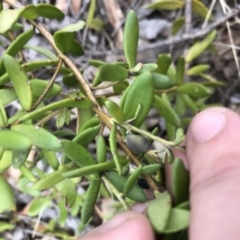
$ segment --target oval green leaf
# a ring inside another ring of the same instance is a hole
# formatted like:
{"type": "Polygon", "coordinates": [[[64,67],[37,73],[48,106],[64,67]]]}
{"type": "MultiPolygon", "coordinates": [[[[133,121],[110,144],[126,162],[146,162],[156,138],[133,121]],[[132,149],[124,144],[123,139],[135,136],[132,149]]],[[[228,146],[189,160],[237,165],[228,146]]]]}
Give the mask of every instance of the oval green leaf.
{"type": "MultiPolygon", "coordinates": [[[[118,191],[123,192],[124,187],[127,180],[128,179],[124,176],[119,176],[117,172],[112,171],[110,172],[105,174],[105,177],[115,186],[118,191]]],[[[146,202],[147,200],[147,198],[143,191],[138,185],[135,185],[126,197],[127,197],[137,202],[146,202]]]]}
{"type": "Polygon", "coordinates": [[[2,193],[1,196],[0,209],[0,213],[2,213],[4,211],[15,211],[16,209],[16,207],[14,195],[12,191],[11,187],[5,179],[0,174],[0,192],[2,193]]]}
{"type": "Polygon", "coordinates": [[[80,44],[74,40],[77,31],[79,31],[83,29],[85,25],[85,22],[83,21],[79,21],[79,22],[69,25],[58,31],[54,33],[54,41],[59,50],[64,53],[68,53],[74,55],[74,56],[78,55],[79,56],[84,54],[84,52],[80,44]]]}
{"type": "Polygon", "coordinates": [[[73,161],[78,165],[83,167],[95,164],[94,160],[92,156],[87,149],[75,142],[68,140],[64,140],[66,139],[62,140],[62,148],[63,152],[67,157],[73,161]]]}
{"type": "Polygon", "coordinates": [[[104,137],[101,135],[99,135],[97,141],[97,159],[98,163],[102,163],[106,162],[107,153],[106,144],[104,137]]]}
{"type": "MultiPolygon", "coordinates": [[[[209,11],[209,9],[205,6],[203,2],[198,0],[193,0],[192,3],[192,9],[194,13],[200,17],[205,20],[209,11]]],[[[212,16],[210,13],[209,18],[211,20],[212,20],[212,16]]]]}
{"type": "Polygon", "coordinates": [[[86,224],[92,215],[97,199],[98,195],[100,191],[101,181],[100,179],[95,179],[91,181],[90,185],[87,190],[86,194],[81,211],[81,220],[82,224],[86,224]]]}
{"type": "Polygon", "coordinates": [[[189,199],[189,173],[185,168],[183,163],[181,159],[175,158],[175,159],[172,165],[172,185],[173,197],[175,205],[181,204],[189,199]]]}
{"type": "Polygon", "coordinates": [[[133,188],[136,184],[139,177],[141,176],[142,172],[142,166],[140,166],[136,169],[135,169],[133,173],[131,173],[131,174],[127,180],[124,186],[123,192],[126,197],[133,188]]]}
{"type": "MultiPolygon", "coordinates": [[[[30,82],[30,83],[32,90],[33,102],[34,102],[39,98],[46,88],[49,82],[45,80],[37,79],[32,79],[30,82]]],[[[57,95],[62,91],[62,87],[55,83],[51,86],[51,87],[48,92],[45,96],[45,98],[53,97],[57,95]]]]}
{"type": "Polygon", "coordinates": [[[133,83],[132,83],[124,93],[124,94],[121,99],[120,106],[122,108],[125,120],[129,120],[134,118],[136,112],[139,107],[140,104],[141,107],[141,111],[138,115],[137,119],[134,120],[134,125],[138,127],[140,127],[143,122],[145,119],[151,107],[153,99],[154,93],[154,82],[151,73],[147,72],[137,76],[133,83]]]}
{"type": "Polygon", "coordinates": [[[181,122],[178,116],[171,106],[167,103],[161,98],[155,95],[154,98],[153,106],[162,117],[168,122],[173,125],[177,127],[179,127],[181,126],[181,122]]]}
{"type": "Polygon", "coordinates": [[[192,97],[198,98],[202,98],[207,97],[213,92],[211,90],[199,83],[196,83],[192,82],[190,83],[186,83],[182,85],[177,88],[177,92],[187,94],[192,97]]]}
{"type": "Polygon", "coordinates": [[[137,51],[139,34],[139,30],[138,19],[136,13],[132,10],[130,10],[127,15],[124,28],[124,36],[123,38],[124,54],[130,69],[134,67],[136,64],[137,51]]]}
{"type": "Polygon", "coordinates": [[[159,56],[158,54],[157,62],[158,68],[154,71],[161,74],[165,74],[163,75],[167,74],[169,68],[171,64],[171,56],[168,54],[160,54],[159,56]]]}
{"type": "Polygon", "coordinates": [[[32,102],[32,90],[30,85],[28,82],[28,78],[26,74],[19,63],[12,57],[9,55],[4,55],[3,59],[4,65],[9,76],[12,81],[14,87],[19,99],[21,105],[24,110],[30,110],[32,102]]]}
{"type": "Polygon", "coordinates": [[[32,142],[32,144],[38,147],[47,149],[52,150],[61,148],[61,141],[56,137],[52,134],[43,128],[41,128],[37,126],[25,124],[18,124],[20,125],[15,125],[11,127],[11,130],[21,133],[24,135],[26,135],[32,142]]]}
{"type": "Polygon", "coordinates": [[[196,42],[189,50],[185,59],[187,61],[185,62],[190,62],[196,58],[204,52],[209,46],[213,41],[215,38],[217,34],[217,31],[215,30],[210,33],[201,41],[196,42]]]}
{"type": "Polygon", "coordinates": [[[185,17],[181,17],[177,19],[173,22],[171,29],[171,34],[174,35],[184,26],[185,22],[185,17]]]}
{"type": "Polygon", "coordinates": [[[117,123],[121,124],[123,122],[124,118],[124,116],[121,108],[114,102],[108,99],[107,98],[104,102],[104,104],[110,114],[117,122],[117,123]]]}
{"type": "Polygon", "coordinates": [[[197,65],[189,69],[187,73],[189,76],[193,76],[201,74],[201,73],[205,72],[210,69],[210,65],[206,64],[200,64],[202,65],[197,65]]]}
{"type": "Polygon", "coordinates": [[[39,15],[45,18],[52,19],[57,19],[58,21],[63,20],[64,16],[64,14],[61,10],[54,6],[50,4],[40,3],[42,4],[37,4],[36,7],[39,15]]]}
{"type": "Polygon", "coordinates": [[[156,229],[155,230],[160,233],[172,233],[180,231],[185,229],[188,227],[190,219],[190,213],[189,211],[177,208],[173,208],[170,212],[169,217],[167,224],[167,225],[164,230],[156,229]]]}
{"type": "Polygon", "coordinates": [[[162,89],[160,90],[168,89],[176,85],[175,81],[166,75],[165,75],[158,73],[152,73],[152,75],[154,82],[154,88],[157,89],[162,89]]]}
{"type": "Polygon", "coordinates": [[[12,164],[13,168],[18,169],[26,162],[28,156],[31,149],[30,147],[29,149],[23,150],[18,150],[12,151],[12,164]]]}
{"type": "Polygon", "coordinates": [[[149,202],[147,209],[147,214],[151,224],[153,226],[154,230],[158,232],[162,232],[166,227],[167,226],[170,215],[171,209],[171,198],[168,192],[163,192],[165,193],[162,193],[155,199],[149,202]]]}
{"type": "Polygon", "coordinates": [[[173,10],[178,9],[183,7],[185,3],[183,2],[185,1],[177,0],[157,0],[147,6],[148,8],[162,10],[173,10]]]}
{"type": "Polygon", "coordinates": [[[25,150],[31,147],[32,143],[32,141],[24,134],[17,132],[9,130],[3,130],[1,131],[0,132],[0,146],[6,148],[4,149],[17,150],[25,150]]]}
{"type": "Polygon", "coordinates": [[[97,86],[99,84],[104,81],[113,82],[118,81],[122,81],[128,78],[128,70],[120,66],[113,64],[105,64],[99,68],[93,81],[93,86],[97,86]]]}

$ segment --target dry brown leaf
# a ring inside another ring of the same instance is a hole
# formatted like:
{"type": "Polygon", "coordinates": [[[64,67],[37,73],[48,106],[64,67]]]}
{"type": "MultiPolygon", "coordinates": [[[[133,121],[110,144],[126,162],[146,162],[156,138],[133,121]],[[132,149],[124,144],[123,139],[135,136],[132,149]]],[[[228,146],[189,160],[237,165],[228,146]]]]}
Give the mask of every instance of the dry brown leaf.
{"type": "Polygon", "coordinates": [[[115,29],[119,28],[115,37],[115,41],[114,39],[115,44],[114,44],[117,49],[122,49],[123,36],[123,32],[122,28],[120,28],[123,17],[124,17],[120,7],[116,1],[114,0],[103,0],[103,1],[106,11],[107,16],[111,24],[115,29]]]}

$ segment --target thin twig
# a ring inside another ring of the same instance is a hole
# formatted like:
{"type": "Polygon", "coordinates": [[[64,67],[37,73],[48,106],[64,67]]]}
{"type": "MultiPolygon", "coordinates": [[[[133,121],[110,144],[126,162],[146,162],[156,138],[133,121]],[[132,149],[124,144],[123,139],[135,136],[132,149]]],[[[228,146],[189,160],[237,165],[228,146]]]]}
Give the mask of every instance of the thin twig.
{"type": "Polygon", "coordinates": [[[111,83],[104,85],[97,86],[95,87],[91,86],[90,85],[91,89],[95,90],[104,89],[111,87],[117,84],[119,82],[111,82],[111,83]]]}
{"type": "MultiPolygon", "coordinates": [[[[148,45],[138,49],[138,52],[144,52],[150,50],[158,49],[159,53],[164,51],[169,47],[173,45],[175,46],[190,41],[200,38],[202,38],[210,32],[220,25],[224,23],[229,19],[236,16],[236,15],[240,13],[240,5],[238,5],[238,6],[229,11],[228,13],[217,20],[211,24],[207,27],[203,29],[192,30],[189,34],[185,34],[181,36],[176,36],[169,39],[163,41],[159,41],[155,43],[151,44],[148,45]]],[[[123,54],[123,50],[118,50],[116,51],[103,51],[105,52],[100,51],[96,51],[92,53],[88,52],[85,53],[89,55],[91,54],[95,57],[99,57],[113,55],[119,55],[123,54]]]]}
{"type": "Polygon", "coordinates": [[[52,86],[53,85],[58,74],[62,66],[63,61],[62,61],[61,57],[58,62],[57,68],[56,69],[53,75],[46,88],[38,99],[33,106],[32,105],[31,111],[36,109],[37,107],[41,102],[49,91],[52,86]]]}

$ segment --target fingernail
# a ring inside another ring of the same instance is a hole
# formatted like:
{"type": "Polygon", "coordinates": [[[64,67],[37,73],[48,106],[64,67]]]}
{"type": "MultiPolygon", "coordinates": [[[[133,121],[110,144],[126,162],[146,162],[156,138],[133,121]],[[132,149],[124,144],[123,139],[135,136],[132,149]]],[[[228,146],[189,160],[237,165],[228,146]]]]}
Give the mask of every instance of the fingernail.
{"type": "Polygon", "coordinates": [[[211,139],[219,133],[223,128],[225,124],[225,110],[220,108],[218,109],[208,109],[198,114],[191,124],[190,127],[190,133],[192,140],[196,142],[197,143],[201,143],[207,141],[211,139]]]}
{"type": "Polygon", "coordinates": [[[124,227],[123,225],[127,223],[127,222],[133,218],[134,218],[134,214],[130,212],[127,212],[117,215],[113,218],[99,227],[95,229],[93,233],[96,234],[100,233],[104,233],[113,229],[117,227],[119,229],[120,227],[124,227]]]}

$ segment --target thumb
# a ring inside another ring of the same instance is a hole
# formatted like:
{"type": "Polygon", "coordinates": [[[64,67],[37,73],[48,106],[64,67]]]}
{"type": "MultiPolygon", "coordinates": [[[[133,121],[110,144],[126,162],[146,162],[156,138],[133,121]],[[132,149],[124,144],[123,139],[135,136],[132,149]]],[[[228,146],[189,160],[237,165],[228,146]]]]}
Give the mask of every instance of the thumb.
{"type": "Polygon", "coordinates": [[[187,156],[191,180],[191,185],[190,189],[191,193],[191,212],[190,235],[190,240],[211,240],[240,239],[240,216],[239,212],[240,206],[240,193],[239,189],[240,177],[240,117],[230,110],[223,108],[217,107],[205,110],[196,116],[190,125],[187,137],[186,148],[187,146],[187,156]]]}
{"type": "Polygon", "coordinates": [[[113,218],[104,224],[95,229],[88,234],[84,236],[81,240],[104,240],[108,239],[115,240],[123,240],[121,239],[128,240],[154,240],[154,235],[152,230],[150,224],[145,216],[141,214],[136,212],[129,211],[117,215],[113,218]]]}

